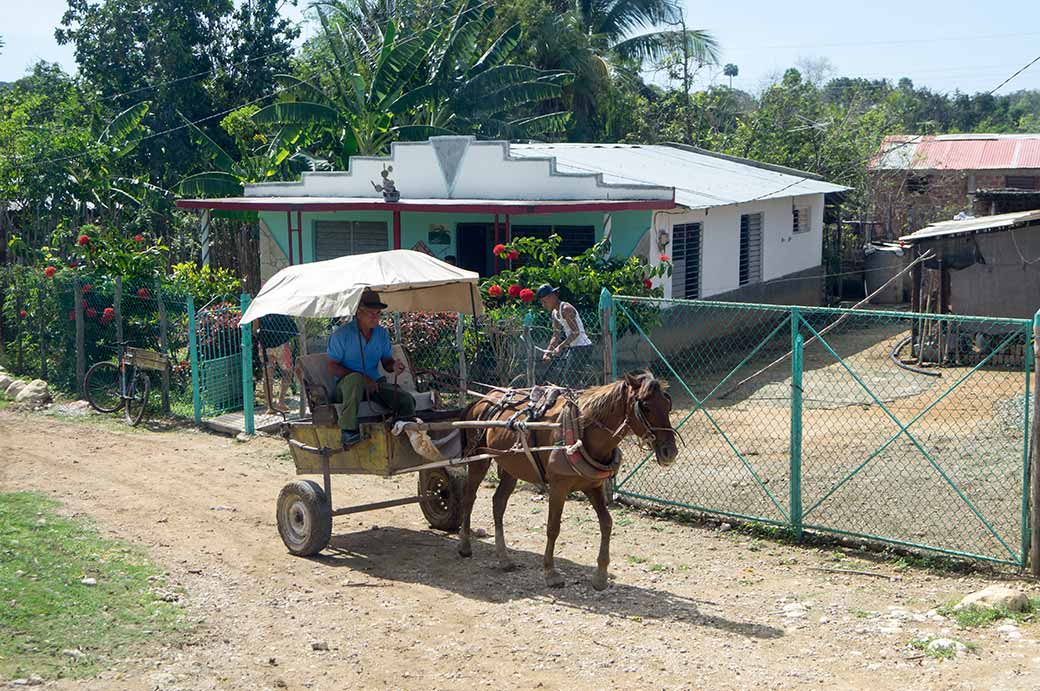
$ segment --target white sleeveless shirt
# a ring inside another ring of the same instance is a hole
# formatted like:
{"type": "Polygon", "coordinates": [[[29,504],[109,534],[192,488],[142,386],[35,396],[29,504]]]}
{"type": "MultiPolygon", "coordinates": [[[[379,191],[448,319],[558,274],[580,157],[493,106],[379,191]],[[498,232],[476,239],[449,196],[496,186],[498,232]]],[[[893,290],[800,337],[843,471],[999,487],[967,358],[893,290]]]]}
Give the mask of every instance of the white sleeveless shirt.
{"type": "MultiPolygon", "coordinates": [[[[587,335],[580,313],[574,308],[577,330],[577,337],[567,347],[588,346],[593,344],[587,335]]],[[[557,309],[553,310],[551,314],[551,319],[562,327],[565,338],[569,338],[573,332],[567,320],[562,316],[562,312],[565,307],[574,307],[569,303],[561,301],[557,309]]]]}

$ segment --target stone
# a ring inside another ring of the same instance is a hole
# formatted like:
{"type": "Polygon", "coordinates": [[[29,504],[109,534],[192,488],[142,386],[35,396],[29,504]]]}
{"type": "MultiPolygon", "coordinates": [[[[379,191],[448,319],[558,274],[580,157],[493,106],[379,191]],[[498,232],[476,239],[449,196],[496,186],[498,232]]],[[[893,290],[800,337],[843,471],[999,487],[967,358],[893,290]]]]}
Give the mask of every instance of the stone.
{"type": "Polygon", "coordinates": [[[328,651],[329,649],[328,643],[325,641],[315,641],[310,644],[313,651],[328,651]]]}
{"type": "Polygon", "coordinates": [[[70,657],[76,660],[79,660],[85,657],[85,655],[81,650],[77,649],[66,649],[62,650],[62,654],[66,656],[70,657]]]}
{"type": "Polygon", "coordinates": [[[81,580],[81,584],[88,586],[97,586],[97,579],[90,577],[86,577],[81,580]]]}
{"type": "Polygon", "coordinates": [[[15,399],[17,403],[30,406],[35,408],[45,405],[51,401],[52,397],[46,381],[40,379],[36,379],[25,385],[23,389],[18,393],[15,399]]]}
{"type": "Polygon", "coordinates": [[[732,529],[732,525],[728,523],[723,523],[718,527],[719,532],[726,532],[732,529]]]}
{"type": "Polygon", "coordinates": [[[40,675],[36,674],[32,674],[28,679],[28,686],[38,686],[43,684],[44,680],[40,675]]]}
{"type": "Polygon", "coordinates": [[[6,391],[6,388],[15,380],[11,377],[5,373],[0,373],[0,394],[6,391]]]}
{"type": "Polygon", "coordinates": [[[16,400],[17,396],[19,395],[26,385],[26,382],[16,379],[9,383],[4,392],[5,395],[8,400],[16,400]]]}
{"type": "Polygon", "coordinates": [[[1021,633],[1017,625],[1008,623],[997,627],[996,631],[1006,638],[1011,639],[1021,639],[1021,633]]]}
{"type": "Polygon", "coordinates": [[[995,584],[984,589],[965,596],[959,603],[954,606],[954,610],[959,611],[970,607],[991,608],[995,609],[999,608],[1014,612],[1020,612],[1028,607],[1029,601],[1025,594],[1018,590],[1004,585],[995,584]]]}
{"type": "Polygon", "coordinates": [[[927,647],[930,652],[943,652],[947,651],[962,652],[967,649],[965,645],[957,640],[946,638],[937,638],[930,641],[927,647]]]}

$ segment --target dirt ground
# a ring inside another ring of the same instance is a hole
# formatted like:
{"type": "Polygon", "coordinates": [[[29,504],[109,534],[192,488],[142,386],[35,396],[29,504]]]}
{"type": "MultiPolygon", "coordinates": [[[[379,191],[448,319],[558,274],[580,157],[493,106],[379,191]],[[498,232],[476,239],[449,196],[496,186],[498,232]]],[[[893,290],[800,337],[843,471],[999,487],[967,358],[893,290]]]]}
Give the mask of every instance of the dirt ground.
{"type": "MultiPolygon", "coordinates": [[[[567,586],[557,591],[543,586],[540,564],[546,506],[536,493],[518,492],[507,515],[507,535],[521,569],[507,574],[495,570],[492,536],[477,541],[472,560],[457,557],[454,538],[429,530],[415,505],[336,519],[332,548],[311,561],[289,556],[273,524],[275,497],[294,472],[281,440],[259,439],[246,444],[189,430],[133,431],[111,425],[0,411],[0,491],[38,490],[64,502],[69,511],[91,515],[106,533],[142,546],[185,592],[184,605],[197,625],[185,644],[165,647],[152,659],[122,659],[97,679],[51,683],[57,689],[150,689],[545,688],[810,688],[1033,689],[1040,685],[1040,625],[1022,625],[1017,638],[994,627],[963,631],[931,610],[1002,577],[995,572],[964,574],[905,568],[860,552],[783,545],[732,530],[680,524],[616,507],[611,589],[597,594],[588,584],[594,565],[598,530],[589,505],[579,501],[568,504],[558,551],[567,586]],[[952,660],[933,660],[909,645],[913,639],[947,635],[978,647],[952,660]],[[839,568],[875,575],[838,573],[839,568]],[[311,649],[320,640],[329,650],[311,649]]],[[[414,479],[336,478],[338,505],[400,497],[413,490],[414,479]]],[[[491,534],[490,489],[482,490],[474,523],[491,534]]],[[[1034,595],[1040,593],[1035,583],[1016,583],[1034,595]]]]}

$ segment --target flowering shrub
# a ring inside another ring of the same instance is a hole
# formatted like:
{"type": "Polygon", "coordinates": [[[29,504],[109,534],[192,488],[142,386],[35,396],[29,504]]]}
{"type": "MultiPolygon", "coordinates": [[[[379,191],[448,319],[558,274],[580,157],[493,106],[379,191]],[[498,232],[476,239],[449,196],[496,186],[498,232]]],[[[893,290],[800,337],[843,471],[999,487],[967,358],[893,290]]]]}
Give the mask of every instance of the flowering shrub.
{"type": "Polygon", "coordinates": [[[88,235],[83,234],[78,237],[77,242],[78,246],[85,246],[89,245],[90,240],[88,235]]]}
{"type": "MultiPolygon", "coordinates": [[[[512,284],[508,286],[507,292],[510,298],[517,298],[520,296],[522,289],[520,285],[516,284],[512,284]]],[[[501,294],[501,291],[498,293],[501,294]]]]}
{"type": "Polygon", "coordinates": [[[503,294],[503,290],[501,286],[496,284],[492,285],[488,288],[488,293],[490,297],[495,298],[500,298],[503,294]]]}
{"type": "Polygon", "coordinates": [[[229,270],[220,268],[214,269],[209,266],[198,267],[193,263],[180,263],[172,266],[172,285],[182,291],[192,295],[195,299],[197,305],[201,306],[216,298],[237,296],[241,289],[241,281],[229,270]]]}
{"type": "Polygon", "coordinates": [[[531,303],[535,298],[535,292],[529,288],[523,288],[519,293],[519,298],[525,303],[531,303]]]}
{"type": "Polygon", "coordinates": [[[57,271],[56,267],[52,266],[47,266],[44,270],[44,275],[48,278],[52,278],[56,275],[57,271]]]}

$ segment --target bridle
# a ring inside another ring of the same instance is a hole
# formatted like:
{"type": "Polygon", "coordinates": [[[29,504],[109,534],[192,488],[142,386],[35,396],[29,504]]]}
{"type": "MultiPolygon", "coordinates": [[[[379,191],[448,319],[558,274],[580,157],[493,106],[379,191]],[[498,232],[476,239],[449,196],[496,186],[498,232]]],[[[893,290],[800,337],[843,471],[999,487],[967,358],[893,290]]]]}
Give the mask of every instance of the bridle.
{"type": "Polygon", "coordinates": [[[611,433],[612,437],[624,437],[626,428],[644,444],[652,450],[658,443],[658,432],[672,432],[675,437],[679,436],[674,429],[654,426],[650,424],[643,409],[644,403],[637,395],[632,395],[630,404],[626,404],[625,416],[618,428],[612,431],[597,421],[592,421],[595,425],[611,433]],[[634,419],[645,431],[641,434],[636,431],[636,427],[632,423],[634,419]]]}

